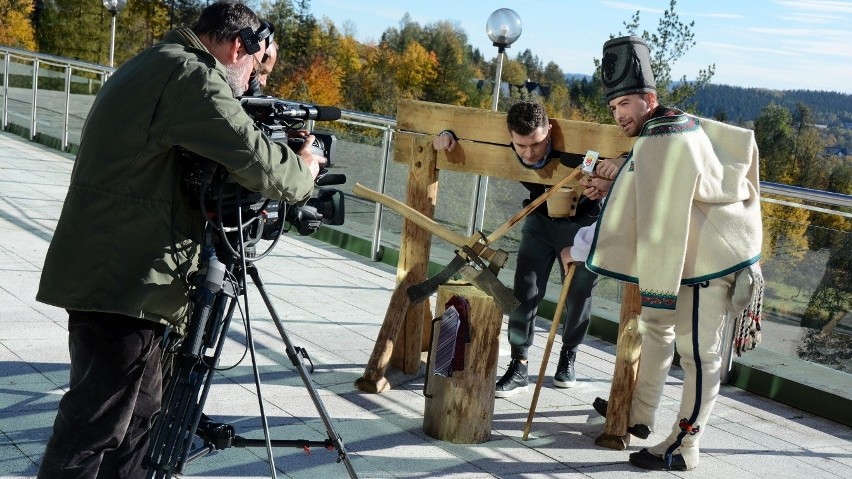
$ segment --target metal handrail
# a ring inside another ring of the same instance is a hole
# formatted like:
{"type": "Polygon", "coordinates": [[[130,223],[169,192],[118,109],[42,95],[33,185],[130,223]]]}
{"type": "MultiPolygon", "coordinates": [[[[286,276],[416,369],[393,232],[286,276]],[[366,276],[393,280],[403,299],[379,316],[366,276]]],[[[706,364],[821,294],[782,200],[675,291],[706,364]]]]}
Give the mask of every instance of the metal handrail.
{"type": "MultiPolygon", "coordinates": [[[[8,81],[10,57],[20,58],[34,63],[33,80],[33,98],[30,140],[34,139],[37,121],[36,110],[38,90],[37,84],[39,65],[45,63],[65,69],[65,103],[66,107],[63,137],[63,149],[67,148],[68,128],[68,106],[70,99],[70,72],[72,68],[101,75],[106,80],[116,69],[94,63],[79,61],[0,45],[0,52],[4,57],[2,120],[1,128],[6,129],[8,125],[8,81]]],[[[396,119],[389,117],[361,112],[342,110],[340,121],[344,123],[382,130],[382,160],[379,175],[378,187],[380,192],[384,192],[384,185],[387,166],[390,160],[394,132],[396,127],[396,119]]],[[[760,182],[761,192],[767,194],[774,195],[836,207],[852,208],[852,196],[842,194],[768,182],[760,182]]],[[[761,197],[762,201],[778,203],[852,218],[852,213],[827,209],[771,198],[761,197]]],[[[373,243],[374,257],[378,252],[378,239],[381,228],[381,205],[377,205],[374,228],[373,243]]]]}
{"type": "Polygon", "coordinates": [[[71,67],[99,74],[105,73],[108,75],[116,70],[113,68],[95,63],[81,61],[21,49],[4,46],[0,46],[0,52],[25,59],[36,59],[41,62],[45,62],[56,66],[65,67],[71,67]]]}
{"type": "Polygon", "coordinates": [[[843,207],[852,207],[852,196],[833,192],[818,190],[769,182],[760,182],[761,192],[781,196],[785,196],[827,205],[843,207]]]}

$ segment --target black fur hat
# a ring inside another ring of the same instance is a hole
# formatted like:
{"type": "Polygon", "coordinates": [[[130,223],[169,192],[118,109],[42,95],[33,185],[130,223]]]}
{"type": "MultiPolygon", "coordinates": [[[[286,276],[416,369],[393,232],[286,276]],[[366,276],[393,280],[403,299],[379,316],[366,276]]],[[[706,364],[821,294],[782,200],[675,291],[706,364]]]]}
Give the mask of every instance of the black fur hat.
{"type": "Polygon", "coordinates": [[[621,96],[636,93],[656,92],[656,84],[650,61],[650,50],[647,44],[641,38],[632,35],[608,40],[603,47],[603,58],[601,64],[601,72],[604,89],[605,103],[621,96]]]}

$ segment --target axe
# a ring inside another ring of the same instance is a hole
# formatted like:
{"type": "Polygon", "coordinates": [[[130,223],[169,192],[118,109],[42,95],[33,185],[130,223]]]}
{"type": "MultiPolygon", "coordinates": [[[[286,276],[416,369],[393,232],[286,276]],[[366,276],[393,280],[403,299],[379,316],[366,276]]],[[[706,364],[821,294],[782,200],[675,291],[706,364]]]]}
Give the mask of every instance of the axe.
{"type": "MultiPolygon", "coordinates": [[[[493,297],[504,312],[511,312],[519,303],[512,293],[508,299],[504,295],[498,296],[492,293],[488,288],[494,287],[494,282],[490,280],[493,275],[486,275],[484,265],[479,262],[482,269],[480,281],[476,283],[470,279],[471,271],[475,269],[466,266],[469,258],[476,262],[475,255],[470,255],[470,249],[474,252],[487,248],[505,234],[561,188],[582,174],[588,174],[588,168],[578,168],[555,184],[491,233],[486,237],[479,231],[467,240],[468,249],[461,254],[457,253],[455,258],[439,273],[423,282],[409,287],[408,292],[410,300],[414,304],[428,297],[437,290],[438,286],[446,282],[458,272],[462,277],[493,297]]],[[[488,267],[495,278],[500,269],[505,263],[505,259],[499,262],[492,259],[488,267]]],[[[501,249],[497,251],[505,255],[501,249]]],[[[508,289],[498,281],[504,289],[508,289]]],[[[501,289],[498,285],[497,290],[501,289]]]]}
{"type": "MultiPolygon", "coordinates": [[[[462,253],[456,253],[456,257],[451,261],[451,265],[455,268],[443,282],[447,281],[457,272],[464,269],[463,277],[472,284],[484,292],[492,296],[504,311],[510,311],[516,307],[518,303],[511,291],[497,277],[497,273],[509,257],[505,251],[493,249],[481,241],[481,235],[473,235],[471,239],[445,228],[418,211],[397,200],[356,183],[352,191],[356,196],[377,202],[395,211],[407,219],[437,236],[462,249],[462,253]],[[471,260],[483,269],[479,270],[467,265],[471,260]],[[487,267],[485,261],[490,263],[487,267]]],[[[427,298],[428,294],[413,301],[409,288],[409,299],[414,303],[427,298]]]]}

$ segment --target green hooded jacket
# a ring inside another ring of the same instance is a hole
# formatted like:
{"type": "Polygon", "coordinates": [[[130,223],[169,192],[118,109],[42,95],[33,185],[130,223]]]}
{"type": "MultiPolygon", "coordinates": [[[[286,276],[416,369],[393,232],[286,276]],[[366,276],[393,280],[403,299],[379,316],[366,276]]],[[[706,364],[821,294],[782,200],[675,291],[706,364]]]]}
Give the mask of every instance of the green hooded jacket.
{"type": "Polygon", "coordinates": [[[189,313],[187,273],[197,267],[197,252],[203,229],[202,214],[189,208],[191,200],[180,192],[179,178],[182,159],[178,146],[223,165],[237,183],[266,197],[296,203],[310,197],[314,184],[309,170],[291,150],[267,139],[244,111],[227,83],[225,67],[213,57],[189,28],[170,31],[161,43],[144,51],[120,67],[105,84],[95,100],[85,124],[66,199],[44,265],[36,300],[67,309],[117,313],[171,325],[181,330],[189,313]]]}

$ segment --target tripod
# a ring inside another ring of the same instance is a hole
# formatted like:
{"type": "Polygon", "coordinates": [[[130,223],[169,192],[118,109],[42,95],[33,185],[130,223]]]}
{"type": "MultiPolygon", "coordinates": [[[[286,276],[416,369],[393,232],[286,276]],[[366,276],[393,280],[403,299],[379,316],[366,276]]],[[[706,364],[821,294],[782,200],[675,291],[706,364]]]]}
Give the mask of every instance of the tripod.
{"type": "Polygon", "coordinates": [[[314,445],[337,451],[337,462],[342,462],[351,478],[357,478],[342,441],[335,429],[304,363],[308,355],[305,350],[293,346],[273,305],[253,261],[254,244],[246,245],[247,225],[254,224],[255,238],[249,233],[248,242],[257,241],[261,233],[255,218],[243,225],[241,211],[237,210],[238,228],[218,228],[221,235],[207,233],[191,294],[194,304],[193,312],[185,335],[174,357],[174,369],[165,392],[161,410],[153,426],[148,453],[145,459],[149,479],[169,478],[182,472],[187,463],[220,449],[232,447],[266,447],[271,477],[276,478],[272,447],[297,447],[307,450],[314,445]],[[266,417],[248,307],[247,277],[252,279],[263,300],[285,346],[287,355],[298,372],[324,424],[329,438],[322,440],[292,439],[271,439],[266,417]],[[213,423],[202,413],[215,369],[218,365],[233,313],[241,296],[244,300],[247,349],[250,353],[264,439],[248,439],[235,434],[233,425],[213,423]],[[230,258],[226,266],[218,261],[217,252],[230,258]],[[235,251],[227,237],[238,237],[239,245],[235,251]],[[204,442],[202,446],[192,449],[196,436],[204,442]]]}

